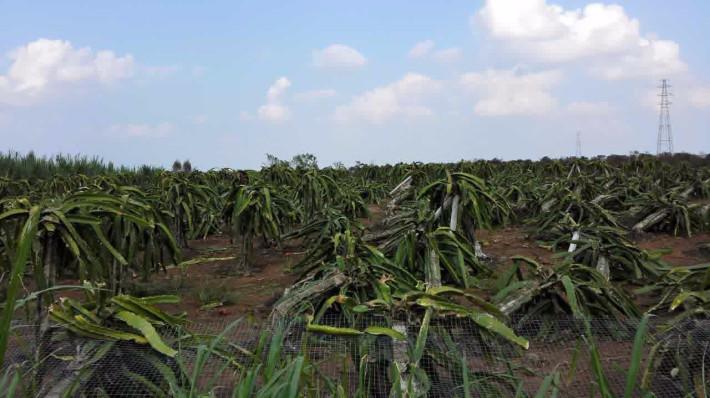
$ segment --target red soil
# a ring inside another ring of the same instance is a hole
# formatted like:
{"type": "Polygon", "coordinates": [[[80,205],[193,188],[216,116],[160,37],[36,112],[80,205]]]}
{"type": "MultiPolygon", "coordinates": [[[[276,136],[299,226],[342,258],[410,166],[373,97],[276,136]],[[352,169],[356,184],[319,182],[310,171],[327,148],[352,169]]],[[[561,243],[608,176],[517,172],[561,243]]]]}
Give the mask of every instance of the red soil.
{"type": "MultiPolygon", "coordinates": [[[[226,321],[244,316],[262,319],[268,315],[274,302],[282,295],[283,291],[295,282],[296,275],[289,273],[289,268],[298,262],[306,250],[297,242],[285,242],[282,247],[255,248],[252,263],[247,270],[240,268],[240,245],[231,243],[227,237],[215,236],[203,240],[191,241],[189,249],[184,250],[183,259],[234,257],[233,259],[218,261],[208,261],[188,266],[184,269],[174,267],[163,273],[153,275],[149,283],[141,283],[136,279],[134,289],[127,292],[134,294],[177,294],[183,298],[179,305],[169,306],[169,310],[188,313],[189,318],[203,322],[213,320],[226,321]],[[205,301],[216,302],[227,296],[235,302],[210,308],[205,301]]],[[[553,252],[537,245],[535,241],[528,237],[522,226],[508,226],[489,230],[478,231],[478,236],[484,252],[495,259],[496,263],[504,266],[510,263],[510,258],[517,255],[529,257],[542,265],[553,266],[557,260],[552,258],[553,252]]],[[[704,233],[689,238],[658,234],[647,234],[637,243],[641,248],[649,250],[662,249],[673,249],[662,258],[671,265],[684,266],[710,261],[707,254],[698,249],[699,245],[710,242],[710,234],[704,233]]],[[[375,226],[385,215],[380,206],[370,206],[370,217],[359,220],[367,227],[375,226]]],[[[76,291],[57,294],[79,298],[83,293],[76,291]]],[[[63,280],[60,284],[78,284],[77,280],[63,280]]]]}
{"type": "Polygon", "coordinates": [[[710,258],[707,253],[703,253],[698,247],[703,244],[710,244],[710,233],[698,233],[689,238],[684,236],[673,237],[672,235],[662,234],[645,235],[637,244],[641,248],[647,250],[670,249],[671,253],[661,256],[663,260],[674,266],[687,266],[701,263],[710,262],[710,258]]]}

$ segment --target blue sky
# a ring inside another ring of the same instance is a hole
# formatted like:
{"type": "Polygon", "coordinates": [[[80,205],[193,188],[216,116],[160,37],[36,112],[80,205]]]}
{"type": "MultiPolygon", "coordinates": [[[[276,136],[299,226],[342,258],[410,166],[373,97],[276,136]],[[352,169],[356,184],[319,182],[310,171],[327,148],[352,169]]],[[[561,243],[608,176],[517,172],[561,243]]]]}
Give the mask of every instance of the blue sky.
{"type": "Polygon", "coordinates": [[[677,151],[710,152],[710,51],[708,46],[710,3],[702,1],[634,1],[617,3],[547,0],[492,0],[486,1],[366,1],[136,2],[42,2],[2,1],[0,5],[0,139],[5,149],[53,154],[58,152],[97,155],[117,163],[169,165],[175,159],[189,158],[197,167],[259,167],[268,152],[284,159],[301,152],[313,152],[323,165],[341,162],[449,161],[478,158],[534,158],[573,154],[576,130],[581,130],[584,155],[655,150],[657,112],[655,93],[659,78],[670,78],[675,96],[671,111],[677,151]]]}

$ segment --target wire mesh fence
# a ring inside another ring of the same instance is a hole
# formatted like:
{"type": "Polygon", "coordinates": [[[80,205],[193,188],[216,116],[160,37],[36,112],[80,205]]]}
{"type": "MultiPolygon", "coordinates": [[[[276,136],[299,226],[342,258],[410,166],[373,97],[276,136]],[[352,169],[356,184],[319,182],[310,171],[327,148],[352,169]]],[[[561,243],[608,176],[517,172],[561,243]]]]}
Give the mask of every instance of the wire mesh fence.
{"type": "Polygon", "coordinates": [[[594,319],[587,323],[573,319],[519,319],[511,321],[515,332],[530,342],[529,348],[525,349],[483,329],[470,319],[445,317],[432,320],[420,360],[412,361],[421,329],[419,319],[395,321],[385,317],[364,316],[356,319],[333,315],[319,320],[319,324],[361,330],[374,325],[393,328],[405,334],[406,340],[371,334],[342,335],[310,332],[302,319],[258,325],[245,322],[192,324],[180,329],[160,329],[163,340],[178,351],[174,357],[160,354],[149,345],[126,341],[93,340],[73,335],[56,326],[38,343],[35,325],[14,325],[4,367],[21,375],[21,390],[25,395],[46,397],[73,396],[146,397],[164,394],[168,396],[207,392],[216,397],[230,396],[244,384],[251,371],[254,385],[250,395],[274,382],[276,376],[288,371],[301,358],[297,381],[300,395],[320,397],[341,396],[382,397],[396,396],[461,397],[532,397],[542,390],[561,397],[602,396],[602,390],[614,396],[644,396],[648,391],[657,397],[705,397],[710,389],[710,320],[687,320],[667,328],[652,324],[635,354],[634,345],[638,322],[594,319]],[[636,356],[638,371],[628,376],[636,356]]]}

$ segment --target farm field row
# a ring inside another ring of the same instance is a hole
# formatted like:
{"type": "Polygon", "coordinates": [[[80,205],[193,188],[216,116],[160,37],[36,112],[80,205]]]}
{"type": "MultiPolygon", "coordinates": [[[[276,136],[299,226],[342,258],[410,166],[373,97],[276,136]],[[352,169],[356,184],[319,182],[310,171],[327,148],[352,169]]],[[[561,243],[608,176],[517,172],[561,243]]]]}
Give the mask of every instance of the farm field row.
{"type": "Polygon", "coordinates": [[[440,396],[453,389],[463,396],[538,396],[570,394],[682,396],[706,390],[707,320],[710,310],[710,169],[703,159],[641,157],[528,161],[478,161],[438,164],[363,165],[319,168],[314,157],[300,156],[289,162],[273,159],[260,170],[110,170],[83,165],[86,174],[46,174],[60,169],[31,169],[19,160],[0,181],[0,290],[3,300],[0,345],[3,373],[0,386],[28,396],[137,395],[221,396],[221,391],[268,396],[440,396]],[[250,328],[250,337],[233,337],[238,328],[250,328]],[[192,370],[209,365],[209,379],[192,370]]]}

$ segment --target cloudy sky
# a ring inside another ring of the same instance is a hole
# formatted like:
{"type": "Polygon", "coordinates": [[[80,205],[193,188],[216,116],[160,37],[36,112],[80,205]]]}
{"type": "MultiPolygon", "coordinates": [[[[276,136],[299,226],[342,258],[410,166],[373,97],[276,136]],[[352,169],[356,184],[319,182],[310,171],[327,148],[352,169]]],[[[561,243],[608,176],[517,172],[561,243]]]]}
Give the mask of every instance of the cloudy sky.
{"type": "Polygon", "coordinates": [[[244,1],[177,2],[167,1],[59,2],[0,1],[0,149],[49,153],[94,154],[118,163],[168,165],[176,158],[190,158],[196,167],[258,167],[269,153],[285,159],[302,152],[313,152],[324,166],[333,162],[447,161],[495,157],[507,159],[567,156],[574,152],[576,131],[581,131],[584,155],[655,151],[658,78],[670,78],[675,99],[671,111],[676,151],[710,152],[710,24],[710,2],[691,0],[651,0],[605,3],[559,0],[419,1],[244,1]]]}

